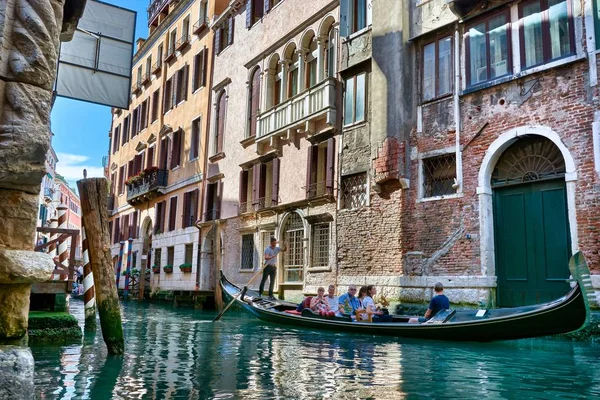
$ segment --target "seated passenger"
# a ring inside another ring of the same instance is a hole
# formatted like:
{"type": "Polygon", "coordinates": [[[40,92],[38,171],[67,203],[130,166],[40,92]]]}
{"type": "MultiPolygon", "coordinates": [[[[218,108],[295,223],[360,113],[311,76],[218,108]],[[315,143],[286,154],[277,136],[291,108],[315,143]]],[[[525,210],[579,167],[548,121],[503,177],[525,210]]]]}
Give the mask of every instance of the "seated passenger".
{"type": "Polygon", "coordinates": [[[366,293],[367,293],[362,302],[362,305],[365,312],[361,314],[362,320],[368,320],[371,314],[373,322],[392,322],[392,316],[386,315],[376,307],[373,298],[377,293],[376,289],[373,285],[369,285],[366,289],[366,293]]]}
{"type": "Polygon", "coordinates": [[[328,286],[328,294],[326,297],[326,299],[329,305],[331,311],[332,311],[337,314],[339,307],[339,297],[335,295],[336,288],[333,284],[328,286]]]}
{"type": "Polygon", "coordinates": [[[409,319],[409,323],[422,323],[428,320],[440,311],[449,309],[450,307],[449,299],[444,295],[443,283],[437,282],[434,287],[435,294],[432,298],[429,306],[426,312],[424,317],[414,318],[409,319]]]}
{"type": "Polygon", "coordinates": [[[354,313],[356,310],[361,308],[360,302],[356,296],[357,289],[355,285],[350,285],[348,288],[348,292],[340,296],[338,302],[338,316],[354,316],[354,313]]]}
{"type": "Polygon", "coordinates": [[[333,316],[336,314],[331,311],[328,303],[324,295],[325,291],[323,287],[319,287],[317,292],[317,296],[312,298],[310,306],[311,310],[323,316],[333,316]]]}
{"type": "Polygon", "coordinates": [[[363,303],[363,301],[367,294],[367,286],[362,286],[359,290],[359,291],[357,296],[360,303],[361,308],[364,308],[363,303]]]}

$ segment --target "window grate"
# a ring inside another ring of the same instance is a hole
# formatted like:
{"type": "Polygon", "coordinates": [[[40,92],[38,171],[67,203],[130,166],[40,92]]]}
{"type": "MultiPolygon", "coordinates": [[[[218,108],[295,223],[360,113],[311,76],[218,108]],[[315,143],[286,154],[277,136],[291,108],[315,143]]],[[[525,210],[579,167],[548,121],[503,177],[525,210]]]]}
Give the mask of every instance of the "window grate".
{"type": "Polygon", "coordinates": [[[299,214],[293,213],[289,218],[285,226],[285,241],[288,249],[285,253],[284,274],[284,280],[287,282],[303,282],[304,251],[303,241],[304,233],[304,227],[302,219],[299,214]]]}
{"type": "Polygon", "coordinates": [[[357,209],[366,206],[367,202],[367,175],[365,171],[364,173],[355,174],[342,177],[342,208],[349,209],[357,209]]]}
{"type": "Polygon", "coordinates": [[[330,223],[325,223],[323,224],[315,224],[313,227],[313,266],[329,266],[329,243],[330,223]]]}
{"type": "Polygon", "coordinates": [[[449,154],[445,155],[423,159],[423,189],[424,197],[434,197],[448,195],[456,193],[454,186],[456,174],[456,161],[455,154],[449,154]]]}
{"type": "Polygon", "coordinates": [[[161,257],[162,255],[160,247],[154,250],[154,265],[158,267],[161,267],[161,257]]]}
{"type": "Polygon", "coordinates": [[[253,269],[254,265],[254,234],[247,234],[242,236],[242,252],[241,269],[253,269]]]}

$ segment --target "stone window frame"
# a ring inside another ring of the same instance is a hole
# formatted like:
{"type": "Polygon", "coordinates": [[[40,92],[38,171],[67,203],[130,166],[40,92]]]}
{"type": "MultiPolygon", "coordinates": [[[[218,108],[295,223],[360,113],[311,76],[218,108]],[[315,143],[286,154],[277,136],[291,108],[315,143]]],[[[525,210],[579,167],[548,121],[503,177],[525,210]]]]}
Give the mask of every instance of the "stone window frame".
{"type": "MultiPolygon", "coordinates": [[[[463,197],[462,178],[462,163],[461,165],[462,158],[456,151],[456,147],[453,146],[440,149],[438,149],[426,152],[418,153],[417,160],[418,164],[417,191],[417,203],[422,202],[444,200],[463,197]],[[439,196],[425,197],[424,188],[424,167],[423,160],[446,155],[455,154],[456,172],[456,192],[452,194],[439,196]]],[[[462,153],[462,148],[460,150],[462,153]]]]}
{"type": "Polygon", "coordinates": [[[240,232],[240,266],[239,268],[240,272],[253,271],[255,270],[256,262],[256,240],[254,232],[240,232]],[[244,247],[244,243],[245,237],[248,241],[250,237],[252,241],[252,250],[249,255],[245,254],[244,247]],[[244,261],[245,257],[249,257],[249,264],[246,264],[244,261]]]}
{"type": "Polygon", "coordinates": [[[332,230],[331,222],[316,222],[310,225],[310,239],[311,237],[310,246],[310,266],[309,270],[313,271],[318,270],[330,270],[329,262],[331,254],[332,230]],[[320,247],[324,247],[322,243],[317,243],[317,231],[319,226],[327,226],[327,235],[326,254],[325,258],[326,260],[325,264],[317,262],[317,254],[320,247]]]}
{"type": "Polygon", "coordinates": [[[454,73],[454,59],[455,55],[454,46],[454,35],[449,31],[444,30],[435,36],[423,42],[419,48],[420,51],[419,60],[420,65],[418,69],[420,77],[419,82],[420,104],[426,104],[450,96],[454,93],[454,73]],[[450,38],[450,70],[448,73],[448,77],[450,84],[450,88],[448,92],[440,93],[439,90],[440,73],[439,64],[439,42],[450,38]],[[434,77],[434,92],[433,96],[429,98],[425,98],[425,91],[424,87],[425,79],[425,48],[430,45],[434,45],[434,49],[435,65],[433,73],[434,77]]]}

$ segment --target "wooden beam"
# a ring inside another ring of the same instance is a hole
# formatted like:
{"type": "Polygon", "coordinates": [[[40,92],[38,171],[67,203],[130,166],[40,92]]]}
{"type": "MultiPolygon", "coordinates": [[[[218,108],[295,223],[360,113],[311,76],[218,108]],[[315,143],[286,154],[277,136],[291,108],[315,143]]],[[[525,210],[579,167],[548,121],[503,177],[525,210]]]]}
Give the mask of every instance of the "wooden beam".
{"type": "Polygon", "coordinates": [[[45,233],[52,233],[69,234],[73,235],[75,234],[79,234],[79,230],[78,229],[74,229],[54,228],[46,228],[38,227],[36,232],[45,233]]]}

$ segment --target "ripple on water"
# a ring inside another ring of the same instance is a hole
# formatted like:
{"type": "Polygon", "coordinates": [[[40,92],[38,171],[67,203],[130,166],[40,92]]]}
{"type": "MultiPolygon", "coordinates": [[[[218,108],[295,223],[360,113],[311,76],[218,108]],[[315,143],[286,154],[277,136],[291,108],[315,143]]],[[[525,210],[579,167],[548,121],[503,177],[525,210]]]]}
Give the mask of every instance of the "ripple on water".
{"type": "MultiPolygon", "coordinates": [[[[241,312],[231,311],[218,323],[211,323],[214,313],[171,308],[162,305],[129,303],[123,305],[126,352],[125,357],[107,357],[100,331],[85,335],[80,345],[32,347],[36,365],[35,381],[37,398],[44,399],[308,399],[350,399],[361,398],[394,399],[428,397],[481,398],[596,398],[600,396],[600,371],[595,366],[600,355],[600,345],[536,339],[488,344],[432,342],[303,330],[263,323],[241,312]]],[[[72,300],[72,311],[82,323],[83,310],[81,301],[72,300]]]]}

